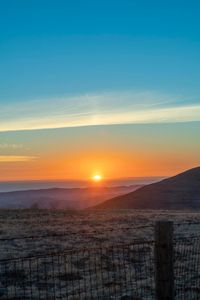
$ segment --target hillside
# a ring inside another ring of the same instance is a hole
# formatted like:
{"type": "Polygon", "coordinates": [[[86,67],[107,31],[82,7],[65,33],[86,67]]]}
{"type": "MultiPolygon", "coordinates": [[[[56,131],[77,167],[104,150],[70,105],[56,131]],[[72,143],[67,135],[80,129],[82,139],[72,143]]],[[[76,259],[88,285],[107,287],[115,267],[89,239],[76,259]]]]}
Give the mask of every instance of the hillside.
{"type": "Polygon", "coordinates": [[[200,166],[189,170],[177,175],[170,178],[165,179],[159,182],[153,184],[147,185],[133,192],[128,193],[128,194],[115,197],[100,204],[94,207],[94,209],[162,209],[169,210],[173,209],[175,210],[200,209],[200,166]]]}
{"type": "Polygon", "coordinates": [[[21,191],[9,192],[0,192],[0,208],[23,208],[36,208],[59,209],[81,209],[89,207],[98,204],[103,201],[119,195],[125,194],[138,188],[142,185],[132,185],[130,186],[108,187],[100,187],[78,188],[54,188],[34,190],[21,191]]]}

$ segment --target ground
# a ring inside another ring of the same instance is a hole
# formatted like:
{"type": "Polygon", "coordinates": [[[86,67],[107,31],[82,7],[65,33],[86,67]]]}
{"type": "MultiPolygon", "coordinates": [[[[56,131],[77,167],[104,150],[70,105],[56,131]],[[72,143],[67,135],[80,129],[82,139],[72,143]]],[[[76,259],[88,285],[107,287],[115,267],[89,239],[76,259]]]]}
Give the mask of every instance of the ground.
{"type": "Polygon", "coordinates": [[[86,300],[93,299],[154,299],[154,258],[153,253],[154,241],[154,225],[157,219],[172,220],[174,224],[174,240],[179,240],[176,246],[176,259],[175,266],[177,299],[186,294],[189,300],[199,296],[199,269],[194,267],[199,265],[199,240],[194,237],[198,235],[200,212],[146,211],[123,210],[119,211],[53,211],[37,210],[0,210],[1,241],[0,282],[0,299],[82,299],[86,300]],[[9,261],[2,260],[13,258],[9,261]]]}
{"type": "Polygon", "coordinates": [[[153,239],[154,227],[155,221],[161,219],[174,221],[174,228],[175,236],[185,236],[198,233],[199,228],[199,224],[190,225],[187,223],[196,223],[200,222],[200,212],[153,211],[120,210],[116,211],[75,211],[59,210],[55,211],[51,210],[0,210],[0,238],[7,238],[25,237],[29,236],[34,238],[25,240],[15,240],[1,241],[1,256],[7,255],[8,251],[13,255],[20,255],[33,254],[38,251],[57,250],[80,248],[81,249],[87,246],[97,247],[101,244],[105,245],[114,245],[120,243],[131,243],[135,240],[142,239],[153,239]],[[63,235],[59,239],[56,235],[63,235]]]}

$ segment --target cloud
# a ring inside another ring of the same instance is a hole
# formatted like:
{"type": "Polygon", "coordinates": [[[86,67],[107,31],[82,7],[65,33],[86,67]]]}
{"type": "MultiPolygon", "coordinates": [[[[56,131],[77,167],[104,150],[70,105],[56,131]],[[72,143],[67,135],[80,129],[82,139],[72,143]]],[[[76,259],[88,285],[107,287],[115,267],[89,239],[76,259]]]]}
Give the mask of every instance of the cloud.
{"type": "Polygon", "coordinates": [[[0,149],[22,149],[23,147],[23,145],[21,144],[15,144],[1,143],[0,145],[0,149]]]}
{"type": "Polygon", "coordinates": [[[36,157],[32,156],[20,156],[6,155],[2,156],[4,155],[0,155],[0,163],[16,162],[28,162],[32,161],[36,159],[36,157]]]}
{"type": "Polygon", "coordinates": [[[32,101],[27,101],[26,103],[20,102],[14,105],[10,106],[5,105],[0,108],[0,132],[10,131],[31,130],[70,127],[100,125],[123,124],[167,123],[174,122],[181,122],[200,121],[200,104],[191,104],[181,97],[174,97],[170,95],[165,95],[158,93],[146,91],[146,92],[125,91],[121,92],[113,92],[97,93],[63,97],[50,99],[40,99],[32,101]]]}

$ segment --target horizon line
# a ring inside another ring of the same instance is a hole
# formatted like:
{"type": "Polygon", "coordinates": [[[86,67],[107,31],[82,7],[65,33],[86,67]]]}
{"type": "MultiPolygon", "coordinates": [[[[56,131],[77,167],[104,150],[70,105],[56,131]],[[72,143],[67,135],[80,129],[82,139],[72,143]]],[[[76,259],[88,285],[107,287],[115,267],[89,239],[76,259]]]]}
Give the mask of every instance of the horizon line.
{"type": "MultiPolygon", "coordinates": [[[[58,179],[24,179],[16,180],[12,179],[4,180],[0,180],[0,183],[5,183],[10,182],[8,183],[15,182],[43,182],[47,181],[49,182],[64,181],[81,182],[91,182],[91,179],[72,179],[68,178],[60,179],[56,178],[58,179]]],[[[127,180],[136,179],[134,180],[139,179],[162,178],[166,178],[171,176],[168,175],[156,175],[152,176],[138,176],[128,177],[110,178],[104,178],[102,182],[110,181],[127,180]]]]}

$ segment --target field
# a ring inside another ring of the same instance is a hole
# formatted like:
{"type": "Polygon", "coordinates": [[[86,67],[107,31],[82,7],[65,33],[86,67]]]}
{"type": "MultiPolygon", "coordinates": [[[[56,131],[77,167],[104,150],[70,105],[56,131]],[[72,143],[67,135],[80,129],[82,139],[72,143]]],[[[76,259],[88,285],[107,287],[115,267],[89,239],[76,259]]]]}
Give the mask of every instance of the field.
{"type": "MultiPolygon", "coordinates": [[[[198,235],[200,214],[196,212],[152,211],[136,211],[132,210],[112,211],[70,211],[36,210],[0,210],[1,246],[1,260],[13,258],[11,261],[1,264],[1,282],[0,289],[1,299],[138,299],[154,299],[153,284],[153,255],[154,221],[162,219],[174,221],[175,239],[187,238],[186,250],[191,248],[191,242],[189,237],[198,235]]],[[[178,283],[177,286],[182,287],[182,283],[178,283]]],[[[196,288],[195,281],[192,285],[196,288]]]]}
{"type": "Polygon", "coordinates": [[[188,224],[182,225],[189,222],[194,223],[200,221],[200,212],[184,212],[162,211],[139,211],[129,210],[107,211],[75,211],[59,210],[55,211],[51,210],[0,210],[0,238],[11,238],[31,236],[36,237],[25,243],[22,239],[14,242],[2,242],[1,249],[1,257],[9,250],[12,254],[34,254],[38,246],[40,251],[47,250],[54,247],[58,250],[65,249],[83,248],[89,244],[93,246],[123,243],[131,243],[135,240],[142,239],[152,239],[154,222],[157,220],[165,219],[174,221],[175,225],[174,231],[176,236],[185,236],[191,233],[195,234],[200,229],[196,224],[188,226],[188,224]],[[59,240],[53,235],[64,235],[59,240]],[[38,238],[41,236],[47,236],[47,238],[38,238]],[[176,226],[177,222],[183,226],[176,226]],[[48,244],[48,249],[45,248],[48,244]]]}

